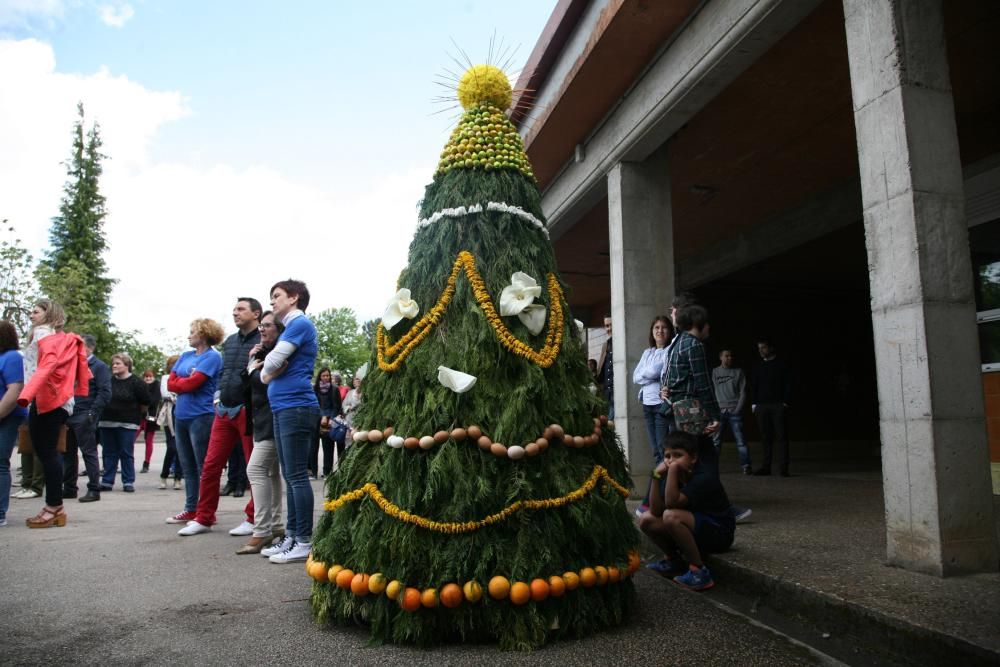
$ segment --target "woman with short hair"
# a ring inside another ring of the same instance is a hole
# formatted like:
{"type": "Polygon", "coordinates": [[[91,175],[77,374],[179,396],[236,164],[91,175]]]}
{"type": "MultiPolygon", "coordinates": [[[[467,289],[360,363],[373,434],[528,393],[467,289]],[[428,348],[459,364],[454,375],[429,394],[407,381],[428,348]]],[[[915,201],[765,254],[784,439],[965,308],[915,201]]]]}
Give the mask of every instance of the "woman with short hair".
{"type": "Polygon", "coordinates": [[[120,461],[121,465],[123,491],[131,493],[135,491],[134,443],[150,402],[150,396],[145,383],[132,373],[133,361],[128,353],[121,352],[111,355],[111,399],[103,411],[98,425],[102,443],[104,475],[101,481],[101,491],[112,491],[120,461]]]}
{"type": "Polygon", "coordinates": [[[214,405],[214,396],[217,386],[217,380],[222,368],[222,356],[213,347],[223,340],[224,330],[218,322],[205,318],[198,318],[191,323],[188,341],[192,349],[183,353],[170,373],[167,384],[168,390],[178,395],[174,412],[175,419],[177,452],[183,471],[185,483],[185,505],[183,511],[166,519],[168,524],[184,524],[195,519],[195,512],[199,495],[201,473],[206,454],[215,412],[214,405]]]}
{"type": "Polygon", "coordinates": [[[273,414],[274,433],[281,467],[286,486],[286,533],[279,544],[260,552],[275,563],[306,561],[311,549],[314,498],[308,472],[308,456],[319,420],[319,405],[311,383],[312,374],[318,351],[316,328],[304,313],[309,301],[309,292],[304,282],[290,279],[276,283],[271,289],[271,304],[274,315],[285,327],[274,349],[266,356],[261,374],[261,381],[268,386],[268,398],[273,414]]]}

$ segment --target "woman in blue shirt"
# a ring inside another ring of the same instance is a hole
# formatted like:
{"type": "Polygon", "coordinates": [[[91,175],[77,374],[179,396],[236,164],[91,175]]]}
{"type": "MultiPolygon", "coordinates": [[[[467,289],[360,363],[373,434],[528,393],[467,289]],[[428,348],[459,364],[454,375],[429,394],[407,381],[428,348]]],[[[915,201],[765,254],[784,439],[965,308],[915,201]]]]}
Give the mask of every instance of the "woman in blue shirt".
{"type": "Polygon", "coordinates": [[[275,318],[286,327],[275,347],[265,358],[260,380],[268,386],[268,398],[273,415],[274,434],[281,469],[286,485],[286,505],[287,517],[285,537],[275,545],[260,552],[274,563],[305,561],[310,553],[314,502],[308,470],[308,461],[311,444],[315,438],[320,415],[319,406],[311,381],[318,350],[316,329],[305,313],[311,296],[304,282],[289,279],[275,284],[271,289],[271,305],[275,318]]]}
{"type": "Polygon", "coordinates": [[[3,319],[0,323],[0,526],[7,525],[6,513],[9,505],[11,483],[10,466],[10,458],[18,437],[18,429],[27,417],[27,409],[18,406],[16,402],[24,383],[23,360],[19,348],[17,332],[12,323],[3,319]]]}
{"type": "Polygon", "coordinates": [[[222,368],[222,356],[212,347],[222,341],[224,334],[222,326],[214,320],[202,318],[192,321],[188,341],[192,349],[184,352],[176,362],[168,378],[167,389],[177,395],[176,404],[174,409],[176,446],[185,481],[185,506],[182,512],[166,519],[167,524],[184,524],[195,519],[195,514],[199,493],[202,467],[207,451],[214,415],[214,398],[218,377],[222,368]]]}

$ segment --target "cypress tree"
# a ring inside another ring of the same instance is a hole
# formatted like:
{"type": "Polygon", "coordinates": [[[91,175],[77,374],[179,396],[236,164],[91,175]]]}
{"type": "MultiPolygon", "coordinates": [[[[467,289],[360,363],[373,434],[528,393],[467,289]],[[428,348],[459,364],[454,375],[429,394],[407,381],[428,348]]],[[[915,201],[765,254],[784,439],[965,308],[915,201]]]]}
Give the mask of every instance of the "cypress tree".
{"type": "Polygon", "coordinates": [[[557,636],[580,637],[622,621],[635,594],[629,575],[638,567],[638,534],[624,503],[630,483],[624,456],[601,399],[595,395],[585,353],[567,306],[540,205],[540,195],[520,137],[504,112],[512,102],[508,78],[496,67],[479,64],[464,74],[457,92],[465,111],[442,154],[439,167],[421,202],[418,226],[394,297],[376,333],[353,443],[337,473],[327,480],[325,512],[318,524],[307,569],[314,580],[310,604],[318,620],[370,625],[373,640],[428,645],[446,641],[497,641],[503,649],[532,649],[557,636]]]}
{"type": "Polygon", "coordinates": [[[99,338],[99,350],[112,339],[107,328],[110,314],[110,291],[116,281],[106,276],[107,267],[104,255],[107,245],[103,224],[107,214],[105,197],[100,192],[100,177],[103,171],[102,162],[107,156],[101,153],[102,142],[97,122],[85,132],[83,103],[78,103],[78,119],[74,125],[71,157],[66,163],[67,177],[57,216],[53,217],[50,232],[50,247],[37,269],[37,279],[43,294],[61,303],[67,312],[67,329],[91,333],[99,338]]]}

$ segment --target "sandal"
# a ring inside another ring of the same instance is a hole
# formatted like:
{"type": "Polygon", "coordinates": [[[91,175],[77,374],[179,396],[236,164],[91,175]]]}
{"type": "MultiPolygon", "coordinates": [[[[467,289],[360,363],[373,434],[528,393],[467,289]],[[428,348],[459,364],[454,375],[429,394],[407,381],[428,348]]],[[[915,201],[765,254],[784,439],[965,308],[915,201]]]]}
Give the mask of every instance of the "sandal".
{"type": "Polygon", "coordinates": [[[26,524],[28,528],[46,528],[54,526],[61,527],[65,526],[67,521],[67,515],[62,505],[53,510],[45,506],[36,516],[26,519],[26,524]]]}

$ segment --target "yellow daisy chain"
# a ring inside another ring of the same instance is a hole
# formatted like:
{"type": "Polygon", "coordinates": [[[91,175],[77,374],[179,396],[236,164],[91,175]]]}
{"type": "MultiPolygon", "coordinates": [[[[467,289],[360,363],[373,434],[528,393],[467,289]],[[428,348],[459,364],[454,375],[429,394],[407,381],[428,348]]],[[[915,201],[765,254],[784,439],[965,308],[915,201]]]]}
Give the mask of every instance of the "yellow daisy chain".
{"type": "Polygon", "coordinates": [[[544,347],[537,351],[516,338],[505,325],[497,313],[481,276],[477,270],[473,255],[467,251],[461,251],[454,264],[445,289],[435,306],[395,343],[389,345],[383,325],[379,323],[377,330],[377,359],[380,369],[386,372],[392,372],[398,369],[407,356],[426,338],[443,317],[455,292],[458,275],[463,269],[472,288],[474,297],[502,345],[512,353],[530,360],[542,368],[548,368],[553,364],[560,351],[563,336],[564,318],[561,302],[563,295],[555,275],[550,273],[547,278],[550,314],[544,347]]]}
{"type": "Polygon", "coordinates": [[[479,520],[462,522],[439,522],[413,514],[401,509],[386,498],[374,483],[368,483],[358,489],[348,492],[333,500],[327,501],[323,508],[333,513],[348,503],[362,499],[365,495],[369,496],[384,513],[400,521],[413,524],[425,529],[448,534],[455,534],[471,532],[503,521],[523,510],[553,509],[579,501],[593,491],[599,481],[603,480],[605,484],[624,497],[629,496],[629,490],[614,480],[603,466],[595,465],[590,476],[579,488],[560,497],[541,500],[518,500],[499,512],[487,516],[479,520]]]}

